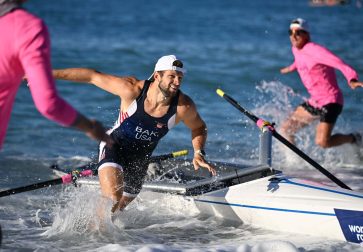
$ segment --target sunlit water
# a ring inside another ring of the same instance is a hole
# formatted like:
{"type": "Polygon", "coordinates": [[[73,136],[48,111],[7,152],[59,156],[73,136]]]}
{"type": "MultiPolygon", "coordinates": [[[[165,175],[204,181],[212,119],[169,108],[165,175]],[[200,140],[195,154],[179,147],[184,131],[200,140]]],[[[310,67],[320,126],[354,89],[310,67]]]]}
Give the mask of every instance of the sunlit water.
{"type": "MultiPolygon", "coordinates": [[[[276,124],[277,129],[284,119],[307,95],[296,74],[281,76],[278,69],[291,63],[292,59],[287,32],[288,22],[298,15],[310,20],[313,39],[329,48],[343,58],[363,76],[363,54],[361,25],[363,21],[362,9],[357,8],[353,1],[348,6],[313,8],[304,1],[185,1],[179,2],[159,1],[137,1],[128,3],[112,0],[101,3],[97,1],[51,1],[38,0],[27,3],[28,8],[44,18],[49,27],[52,39],[52,61],[55,68],[84,66],[119,75],[134,75],[141,79],[149,77],[157,58],[165,54],[175,53],[183,59],[188,72],[181,89],[194,99],[200,113],[208,125],[209,138],[206,148],[209,159],[236,163],[256,164],[258,157],[258,130],[250,120],[217,95],[214,90],[221,88],[243,106],[258,116],[276,124]]],[[[107,211],[102,218],[98,215],[102,200],[98,190],[70,185],[37,190],[0,199],[0,223],[4,232],[2,251],[254,251],[363,251],[360,245],[313,237],[265,230],[204,215],[198,211],[192,200],[184,197],[143,192],[126,210],[112,221],[107,211]]],[[[63,167],[76,167],[94,159],[97,154],[97,144],[78,132],[60,127],[41,117],[34,107],[27,87],[23,85],[19,90],[4,150],[0,154],[0,190],[13,188],[59,177],[49,168],[54,162],[63,167]]],[[[315,123],[297,134],[297,146],[324,167],[355,190],[363,192],[363,177],[362,156],[356,148],[350,145],[324,150],[314,144],[315,123]]],[[[108,126],[112,125],[118,114],[119,99],[91,86],[57,81],[58,89],[67,100],[86,115],[97,118],[108,126]]],[[[274,140],[273,145],[273,166],[290,175],[312,179],[330,185],[334,185],[326,177],[274,140]]],[[[350,132],[362,129],[362,90],[350,90],[341,74],[337,75],[345,97],[345,108],[336,125],[335,132],[350,132]]],[[[182,149],[192,150],[189,131],[182,125],[178,125],[162,140],[155,153],[160,154],[182,149]]]]}

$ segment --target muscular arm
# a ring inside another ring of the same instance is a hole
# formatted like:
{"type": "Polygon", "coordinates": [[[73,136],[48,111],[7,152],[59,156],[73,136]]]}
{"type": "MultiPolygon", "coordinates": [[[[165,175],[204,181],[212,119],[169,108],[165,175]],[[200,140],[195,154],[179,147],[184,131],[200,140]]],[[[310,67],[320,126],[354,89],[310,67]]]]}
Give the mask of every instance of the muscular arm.
{"type": "Polygon", "coordinates": [[[201,118],[195,107],[194,103],[192,106],[195,108],[189,108],[189,112],[186,119],[184,119],[184,122],[187,127],[190,128],[191,132],[192,144],[195,151],[204,149],[207,138],[207,127],[205,123],[201,118]]]}
{"type": "Polygon", "coordinates": [[[85,68],[69,68],[65,69],[57,69],[53,70],[53,74],[54,78],[63,80],[93,84],[102,89],[108,92],[118,96],[124,100],[134,99],[139,93],[141,89],[140,85],[140,81],[133,77],[120,77],[112,75],[99,72],[93,69],[85,68]]]}
{"type": "Polygon", "coordinates": [[[204,157],[197,153],[198,150],[203,150],[207,139],[207,127],[205,123],[200,116],[193,101],[187,96],[183,95],[181,98],[182,102],[181,103],[180,109],[178,112],[180,118],[184,123],[191,131],[192,143],[194,150],[193,164],[196,170],[201,166],[207,169],[214,175],[216,175],[216,171],[210,164],[206,162],[204,157]]]}

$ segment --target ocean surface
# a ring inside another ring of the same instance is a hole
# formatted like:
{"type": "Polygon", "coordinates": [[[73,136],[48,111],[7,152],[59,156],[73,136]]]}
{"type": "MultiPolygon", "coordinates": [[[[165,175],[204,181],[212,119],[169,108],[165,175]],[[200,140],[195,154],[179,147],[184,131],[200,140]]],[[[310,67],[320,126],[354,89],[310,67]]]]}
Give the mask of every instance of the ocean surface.
{"type": "MultiPolygon", "coordinates": [[[[208,141],[206,148],[209,160],[254,164],[258,162],[258,129],[249,119],[216,94],[216,89],[220,88],[235,99],[245,108],[268,121],[275,122],[277,128],[290,112],[308,96],[297,74],[281,75],[279,69],[290,64],[293,60],[287,31],[289,23],[293,18],[302,17],[310,22],[312,40],[325,46],[342,58],[363,77],[363,9],[359,1],[352,0],[348,5],[329,7],[311,7],[306,0],[256,0],[252,1],[222,0],[147,1],[89,0],[74,1],[68,0],[55,1],[33,0],[25,4],[26,8],[44,19],[50,31],[52,43],[52,63],[54,68],[86,67],[121,76],[133,75],[142,80],[149,77],[158,58],[168,54],[175,54],[182,59],[187,70],[181,89],[195,101],[199,112],[208,125],[208,141]]],[[[261,229],[243,224],[234,224],[215,217],[203,218],[193,203],[181,197],[143,193],[126,209],[118,221],[90,228],[88,222],[94,218],[99,192],[71,186],[52,187],[0,198],[0,224],[3,230],[3,244],[0,251],[254,251],[363,251],[363,246],[338,241],[261,229]]],[[[77,131],[61,127],[43,118],[35,108],[26,84],[19,88],[4,148],[0,153],[0,191],[52,179],[58,176],[48,167],[56,163],[64,167],[76,167],[95,159],[98,144],[77,131]]],[[[298,133],[297,146],[354,190],[363,192],[363,173],[362,158],[354,147],[349,145],[323,150],[314,144],[315,128],[314,124],[298,133]]],[[[62,96],[84,114],[99,120],[107,127],[112,126],[119,112],[119,99],[91,85],[57,81],[57,87],[62,96]]],[[[351,90],[341,73],[337,72],[339,83],[345,97],[344,109],[336,124],[334,132],[346,133],[363,130],[363,89],[351,90]]],[[[273,166],[288,174],[332,185],[328,179],[293,153],[273,140],[273,166]]],[[[154,154],[161,154],[183,149],[192,151],[190,134],[184,124],[176,126],[160,143],[154,154]]]]}

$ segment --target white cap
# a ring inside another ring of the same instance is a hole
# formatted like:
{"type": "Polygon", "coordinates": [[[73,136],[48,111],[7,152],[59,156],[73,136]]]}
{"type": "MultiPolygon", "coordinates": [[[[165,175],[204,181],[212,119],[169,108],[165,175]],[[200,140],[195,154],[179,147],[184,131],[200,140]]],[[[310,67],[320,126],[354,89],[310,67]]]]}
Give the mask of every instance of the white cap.
{"type": "Polygon", "coordinates": [[[160,58],[157,62],[155,66],[154,72],[159,71],[173,70],[183,72],[181,73],[186,73],[186,70],[181,67],[173,66],[173,63],[177,60],[178,60],[175,55],[168,55],[160,58]]]}
{"type": "Polygon", "coordinates": [[[297,19],[292,20],[290,24],[290,29],[295,28],[297,28],[303,30],[307,32],[309,32],[309,27],[307,21],[301,18],[297,18],[297,19]]]}

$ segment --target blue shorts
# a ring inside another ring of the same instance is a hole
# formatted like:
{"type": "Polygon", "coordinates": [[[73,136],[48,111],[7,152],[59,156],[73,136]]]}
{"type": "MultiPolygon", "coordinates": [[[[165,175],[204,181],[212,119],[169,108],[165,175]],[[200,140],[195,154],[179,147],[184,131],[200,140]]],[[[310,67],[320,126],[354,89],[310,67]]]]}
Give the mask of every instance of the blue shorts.
{"type": "Polygon", "coordinates": [[[144,154],[132,153],[128,152],[120,146],[116,144],[111,148],[101,144],[100,147],[98,170],[99,170],[106,166],[118,168],[122,171],[124,180],[124,186],[123,195],[130,197],[136,197],[140,193],[147,172],[149,160],[144,154]]]}
{"type": "Polygon", "coordinates": [[[308,112],[312,115],[316,116],[320,116],[320,122],[324,122],[332,124],[334,124],[342,111],[343,107],[341,104],[335,103],[330,103],[326,105],[325,105],[321,108],[317,108],[312,106],[307,102],[305,102],[300,105],[301,106],[308,112]]]}

